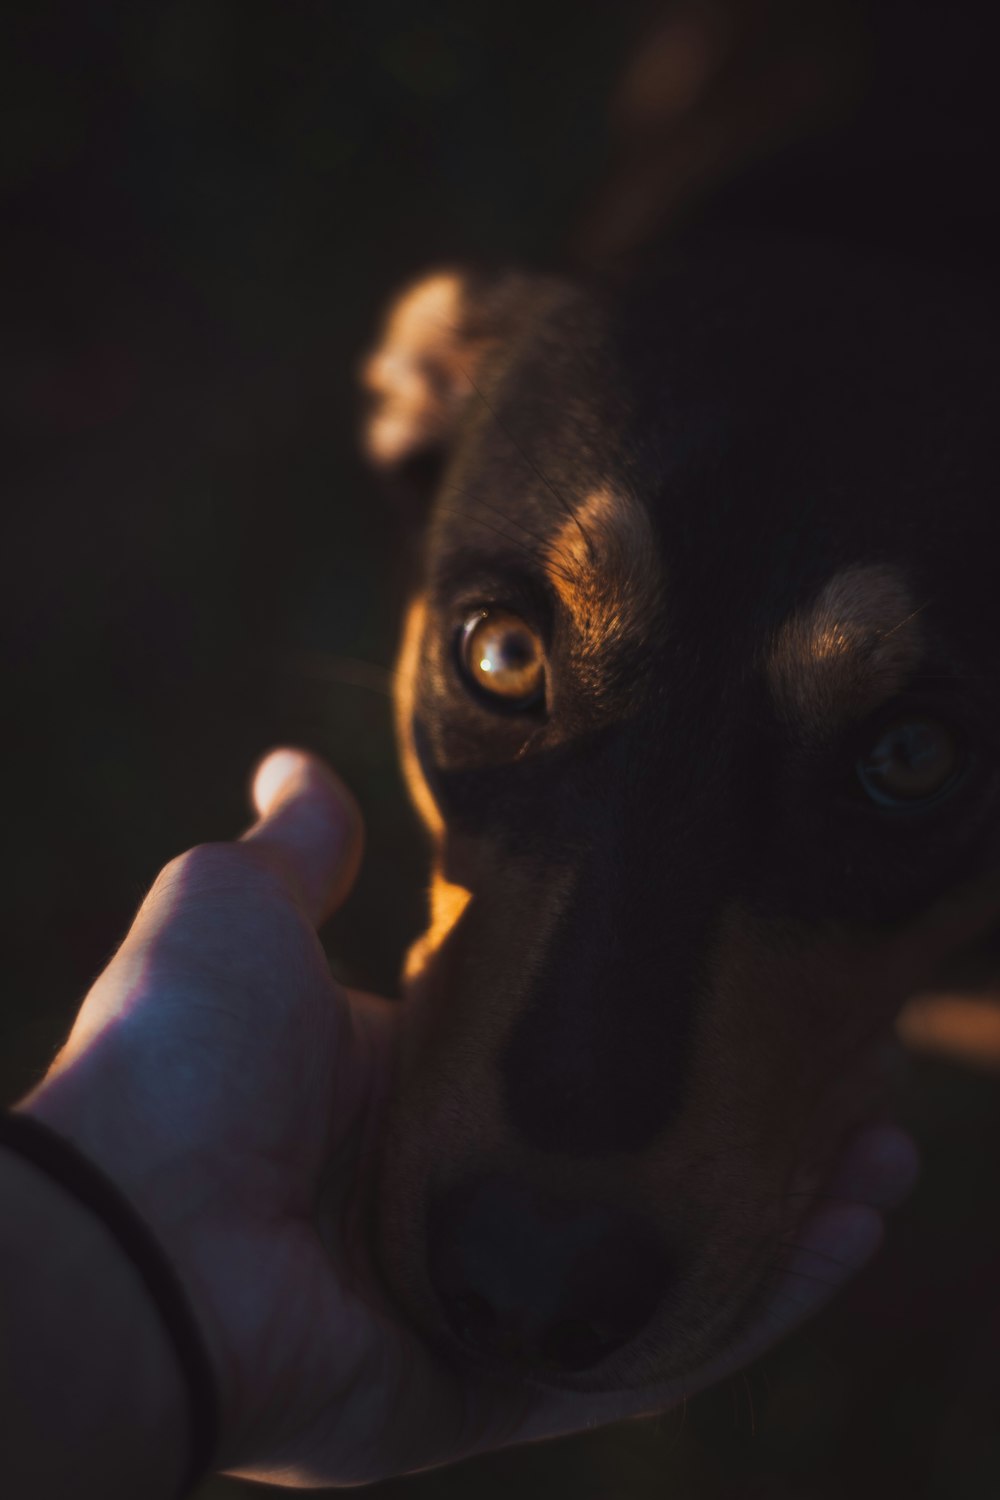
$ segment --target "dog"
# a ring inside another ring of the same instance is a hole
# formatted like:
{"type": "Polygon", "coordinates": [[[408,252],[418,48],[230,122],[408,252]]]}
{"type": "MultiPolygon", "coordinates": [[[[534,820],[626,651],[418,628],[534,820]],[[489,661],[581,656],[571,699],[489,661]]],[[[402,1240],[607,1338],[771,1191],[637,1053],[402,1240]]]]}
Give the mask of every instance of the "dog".
{"type": "Polygon", "coordinates": [[[428,929],[407,955],[401,1049],[379,1183],[378,1254],[388,1290],[407,1318],[453,1357],[496,1373],[570,1391],[633,1391],[690,1381],[757,1327],[853,1131],[881,1111],[894,1055],[894,1025],[906,1001],[987,952],[1000,912],[1000,704],[996,675],[996,307],[979,282],[908,254],[761,225],[709,225],[670,236],[625,273],[435,270],[400,294],[365,369],[368,456],[419,515],[422,557],[397,669],[397,722],[405,775],[434,850],[428,929]]]}

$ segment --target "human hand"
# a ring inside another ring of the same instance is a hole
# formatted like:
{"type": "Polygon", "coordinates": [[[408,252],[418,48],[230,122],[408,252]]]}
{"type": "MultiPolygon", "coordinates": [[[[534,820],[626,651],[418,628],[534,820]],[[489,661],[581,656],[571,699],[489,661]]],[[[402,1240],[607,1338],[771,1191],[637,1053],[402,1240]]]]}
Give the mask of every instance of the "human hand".
{"type": "Polygon", "coordinates": [[[791,1285],[777,1291],[775,1322],[762,1318],[756,1337],[680,1389],[575,1395],[492,1381],[446,1365],[383,1301],[358,1212],[390,1082],[395,1007],[339,987],[331,977],[314,929],[346,895],[360,858],[361,820],[347,792],[323,765],[299,752],[281,751],[263,762],[253,788],[260,819],[239,842],[197,848],[166,867],[156,882],[124,943],[85,1000],[68,1041],[46,1079],[22,1106],[74,1141],[132,1200],[173,1260],[190,1297],[219,1381],[223,1418],[220,1464],[233,1472],[299,1486],[357,1483],[454,1460],[468,1453],[658,1410],[745,1362],[830,1295],[825,1278],[835,1257],[846,1275],[870,1254],[880,1235],[878,1206],[894,1197],[913,1167],[904,1144],[890,1132],[865,1139],[836,1190],[845,1200],[824,1210],[799,1238],[804,1270],[823,1273],[791,1285]],[[334,1253],[316,1224],[322,1182],[337,1235],[334,1253]]]}

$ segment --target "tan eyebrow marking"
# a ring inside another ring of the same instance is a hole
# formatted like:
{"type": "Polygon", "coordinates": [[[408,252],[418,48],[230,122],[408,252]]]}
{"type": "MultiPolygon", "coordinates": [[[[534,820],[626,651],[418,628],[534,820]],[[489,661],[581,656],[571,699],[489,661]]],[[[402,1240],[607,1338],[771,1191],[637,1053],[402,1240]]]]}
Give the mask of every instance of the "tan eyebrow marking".
{"type": "Polygon", "coordinates": [[[624,492],[601,488],[589,495],[561,525],[546,549],[546,570],[551,583],[574,621],[586,659],[596,660],[646,632],[649,616],[657,603],[661,575],[655,537],[648,516],[639,502],[624,492]]]}
{"type": "Polygon", "coordinates": [[[833,575],[811,607],[794,615],[781,627],[767,666],[769,685],[778,710],[786,721],[798,724],[817,738],[868,712],[900,691],[918,664],[924,647],[919,611],[900,573],[890,566],[860,563],[833,575]]]}

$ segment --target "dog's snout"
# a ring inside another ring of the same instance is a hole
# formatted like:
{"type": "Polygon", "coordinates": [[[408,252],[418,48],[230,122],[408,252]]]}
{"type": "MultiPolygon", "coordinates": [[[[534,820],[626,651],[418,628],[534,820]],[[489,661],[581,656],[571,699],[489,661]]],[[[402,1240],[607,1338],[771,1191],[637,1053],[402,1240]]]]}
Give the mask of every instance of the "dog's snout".
{"type": "Polygon", "coordinates": [[[523,1368],[572,1371],[594,1367],[632,1338],[650,1319],[668,1285],[666,1257],[657,1240],[639,1219],[614,1209],[552,1199],[511,1180],[493,1175],[455,1189],[431,1207],[428,1226],[430,1279],[457,1337],[474,1352],[523,1368]]]}

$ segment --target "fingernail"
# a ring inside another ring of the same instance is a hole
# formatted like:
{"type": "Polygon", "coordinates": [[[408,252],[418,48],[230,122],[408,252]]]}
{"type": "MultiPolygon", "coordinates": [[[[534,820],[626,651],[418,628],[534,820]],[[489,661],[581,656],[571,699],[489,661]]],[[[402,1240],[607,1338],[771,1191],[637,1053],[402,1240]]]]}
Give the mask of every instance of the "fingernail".
{"type": "Polygon", "coordinates": [[[266,816],[285,794],[294,780],[301,775],[308,763],[307,758],[302,752],[286,748],[282,748],[267,755],[254,774],[252,784],[252,797],[255,808],[261,816],[266,816]]]}

